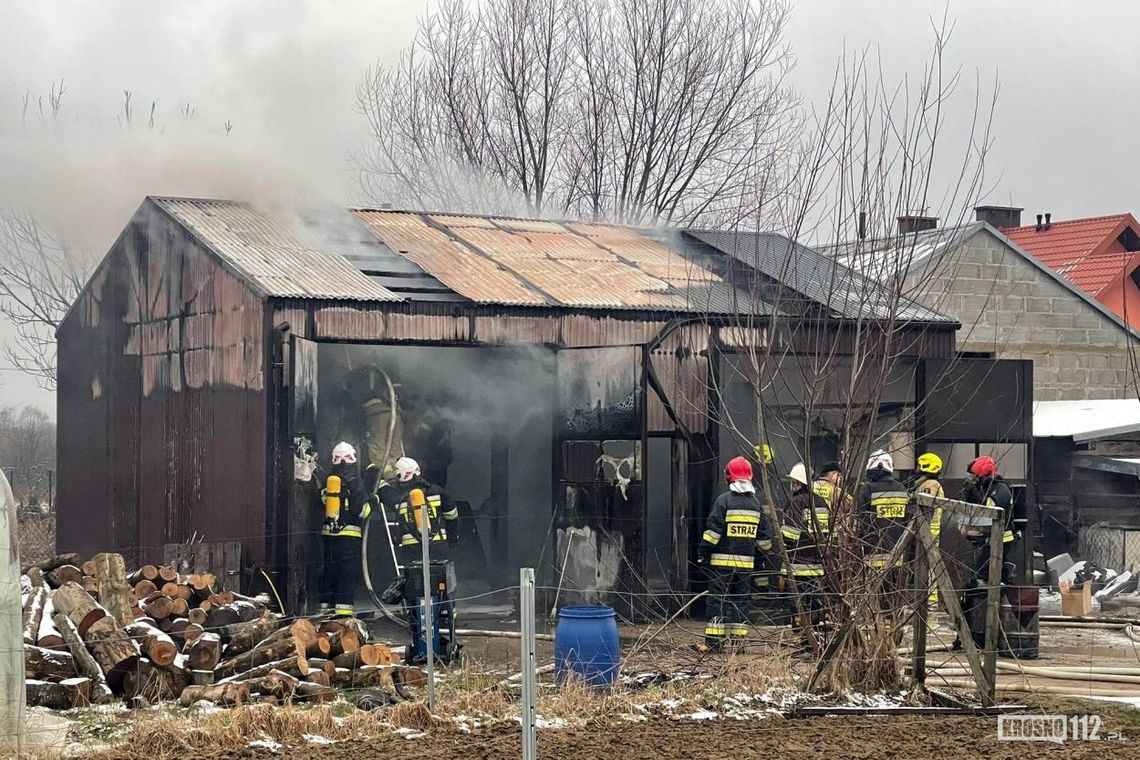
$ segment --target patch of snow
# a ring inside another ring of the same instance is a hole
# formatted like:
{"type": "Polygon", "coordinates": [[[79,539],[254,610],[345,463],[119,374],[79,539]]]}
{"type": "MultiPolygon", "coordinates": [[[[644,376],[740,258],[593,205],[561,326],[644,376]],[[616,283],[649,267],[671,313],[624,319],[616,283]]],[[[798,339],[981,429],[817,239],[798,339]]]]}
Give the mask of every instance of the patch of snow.
{"type": "Polygon", "coordinates": [[[418,739],[426,736],[426,733],[409,727],[402,727],[395,729],[394,733],[408,739],[418,739]]]}
{"type": "Polygon", "coordinates": [[[272,753],[276,753],[283,747],[280,743],[267,739],[260,739],[248,742],[247,747],[265,749],[272,753]]]}
{"type": "Polygon", "coordinates": [[[303,734],[302,737],[307,743],[319,745],[328,745],[335,744],[336,740],[329,739],[320,735],[310,734],[303,734]]]}
{"type": "Polygon", "coordinates": [[[720,717],[719,713],[708,710],[699,710],[684,717],[696,721],[714,720],[720,717]]]}
{"type": "Polygon", "coordinates": [[[536,727],[540,729],[558,729],[565,728],[568,724],[566,720],[562,718],[552,718],[548,719],[540,716],[536,716],[536,727]]]}

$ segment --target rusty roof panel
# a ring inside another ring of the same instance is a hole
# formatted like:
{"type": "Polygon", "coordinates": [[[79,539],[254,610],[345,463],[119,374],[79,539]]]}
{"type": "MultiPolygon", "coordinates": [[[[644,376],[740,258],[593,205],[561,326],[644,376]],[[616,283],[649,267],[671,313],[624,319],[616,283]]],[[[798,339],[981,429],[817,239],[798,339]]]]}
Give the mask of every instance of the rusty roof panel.
{"type": "Polygon", "coordinates": [[[523,232],[563,234],[567,231],[563,225],[557,222],[533,219],[505,218],[494,219],[496,226],[507,230],[523,232]]]}
{"type": "Polygon", "coordinates": [[[176,198],[152,198],[155,203],[193,233],[254,290],[267,297],[301,297],[363,301],[400,301],[398,296],[368,278],[339,254],[326,251],[292,233],[289,224],[256,210],[244,203],[176,198]]]}
{"type": "MultiPolygon", "coordinates": [[[[488,229],[496,229],[497,227],[493,220],[488,218],[457,215],[438,214],[428,215],[428,219],[439,224],[449,227],[466,227],[488,229]]],[[[392,212],[399,215],[414,218],[418,218],[417,214],[405,212],[392,212]]]]}
{"type": "Polygon", "coordinates": [[[548,300],[539,293],[525,286],[516,276],[485,257],[476,254],[441,230],[431,226],[419,215],[405,213],[362,210],[355,212],[381,241],[407,257],[456,292],[473,300],[486,303],[544,305],[548,300]]]}

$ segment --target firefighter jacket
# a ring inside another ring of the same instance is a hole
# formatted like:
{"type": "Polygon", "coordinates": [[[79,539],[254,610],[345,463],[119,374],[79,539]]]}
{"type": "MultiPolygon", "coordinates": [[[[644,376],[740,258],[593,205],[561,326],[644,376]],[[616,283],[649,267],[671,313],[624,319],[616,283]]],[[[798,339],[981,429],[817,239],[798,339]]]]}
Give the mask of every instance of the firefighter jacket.
{"type": "MultiPolygon", "coordinates": [[[[321,530],[321,535],[354,538],[361,538],[364,521],[370,516],[373,498],[364,487],[358,463],[343,463],[332,466],[330,474],[341,478],[341,502],[339,518],[335,523],[325,522],[321,530]]],[[[327,494],[327,489],[321,488],[322,504],[327,494]]]]}
{"type": "Polygon", "coordinates": [[[880,566],[885,564],[894,547],[904,534],[909,515],[909,496],[904,486],[896,480],[885,470],[878,468],[869,472],[859,500],[859,513],[870,564],[880,566]]]}
{"type": "MultiPolygon", "coordinates": [[[[938,478],[924,474],[920,474],[914,483],[911,492],[913,496],[922,492],[938,498],[945,498],[945,491],[938,478]]],[[[936,540],[939,538],[942,518],[942,507],[936,507],[933,514],[930,527],[931,534],[936,540]]]]}
{"type": "Polygon", "coordinates": [[[1015,540],[1013,528],[1014,515],[1012,491],[1000,475],[990,479],[982,479],[973,484],[968,486],[964,495],[964,500],[971,503],[986,506],[1002,508],[1005,512],[1004,517],[1005,528],[1003,534],[1003,543],[1009,543],[1015,540]]]}
{"type": "Polygon", "coordinates": [[[782,526],[781,530],[793,565],[793,574],[800,576],[817,576],[822,574],[820,548],[826,544],[830,536],[830,510],[827,502],[817,491],[805,489],[796,492],[792,497],[790,505],[791,515],[791,524],[782,526]]]}
{"type": "Polygon", "coordinates": [[[393,508],[400,527],[400,547],[418,545],[421,536],[420,521],[417,517],[417,508],[411,504],[410,493],[415,489],[423,490],[430,529],[430,542],[440,542],[448,540],[448,530],[453,532],[452,540],[457,536],[455,524],[459,517],[458,509],[442,489],[420,476],[406,483],[395,483],[381,491],[385,506],[393,508]]]}
{"type": "Polygon", "coordinates": [[[702,540],[700,551],[702,557],[707,557],[709,566],[714,568],[753,571],[756,567],[756,551],[769,552],[772,547],[772,535],[756,494],[729,491],[720,495],[714,502],[702,540]]]}

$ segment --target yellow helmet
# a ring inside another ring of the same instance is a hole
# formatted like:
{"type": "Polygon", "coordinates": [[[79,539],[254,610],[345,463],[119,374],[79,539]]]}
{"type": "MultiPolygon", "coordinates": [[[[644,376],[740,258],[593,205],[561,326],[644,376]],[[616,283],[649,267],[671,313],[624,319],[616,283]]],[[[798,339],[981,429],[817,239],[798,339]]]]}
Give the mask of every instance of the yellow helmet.
{"type": "Polygon", "coordinates": [[[928,474],[935,475],[942,473],[943,468],[943,463],[940,457],[936,454],[928,452],[919,456],[917,460],[918,471],[928,474]]]}
{"type": "Polygon", "coordinates": [[[773,463],[773,456],[771,448],[768,444],[758,444],[753,447],[753,454],[755,459],[763,465],[767,465],[773,463]]]}

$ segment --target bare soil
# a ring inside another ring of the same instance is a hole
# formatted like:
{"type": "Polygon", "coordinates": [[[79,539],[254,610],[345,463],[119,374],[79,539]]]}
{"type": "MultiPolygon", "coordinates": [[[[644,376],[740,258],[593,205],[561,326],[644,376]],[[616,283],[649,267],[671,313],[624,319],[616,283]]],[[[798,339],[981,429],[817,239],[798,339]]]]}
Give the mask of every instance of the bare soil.
{"type": "MultiPolygon", "coordinates": [[[[798,760],[849,758],[907,758],[936,757],[942,760],[983,757],[989,760],[1023,760],[1027,757],[1126,758],[1140,757],[1140,731],[1132,727],[1133,737],[1119,741],[1073,742],[1062,744],[999,742],[996,738],[996,719],[961,717],[823,717],[785,720],[776,717],[749,721],[653,721],[636,725],[626,722],[594,723],[584,727],[539,731],[539,756],[543,758],[620,758],[626,760],[757,758],[792,757],[798,760]]],[[[436,729],[419,738],[409,739],[396,735],[329,745],[284,746],[275,755],[264,749],[246,748],[202,757],[212,760],[242,760],[275,756],[309,760],[352,760],[436,758],[464,760],[520,757],[521,749],[519,729],[504,725],[468,734],[449,728],[436,729]]],[[[125,747],[112,756],[117,760],[145,760],[125,747]]],[[[1106,719],[1106,730],[1121,730],[1121,724],[1106,719]]]]}

